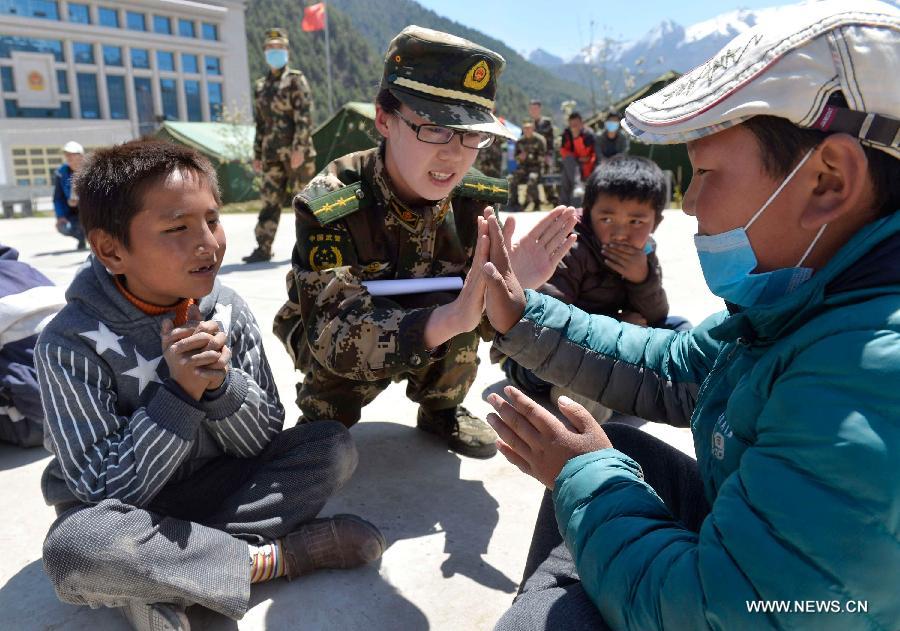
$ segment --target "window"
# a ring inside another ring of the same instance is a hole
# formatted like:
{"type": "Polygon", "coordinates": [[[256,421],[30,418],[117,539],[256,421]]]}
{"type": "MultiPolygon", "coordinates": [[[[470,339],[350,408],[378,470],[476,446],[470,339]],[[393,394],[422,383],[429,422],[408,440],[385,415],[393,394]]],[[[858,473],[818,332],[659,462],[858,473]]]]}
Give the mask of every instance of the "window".
{"type": "Polygon", "coordinates": [[[95,64],[94,57],[93,45],[89,43],[79,42],[73,42],[73,52],[75,63],[91,64],[95,64]]]}
{"type": "Polygon", "coordinates": [[[178,19],[178,34],[183,37],[195,37],[195,31],[194,22],[190,20],[184,19],[178,19]]]}
{"type": "Polygon", "coordinates": [[[202,121],[202,108],[200,86],[200,82],[193,80],[185,80],[184,85],[187,109],[187,119],[190,121],[202,121]]]}
{"type": "Polygon", "coordinates": [[[223,104],[223,100],[222,83],[209,82],[208,85],[208,96],[211,120],[217,121],[221,119],[223,104]]]}
{"type": "Polygon", "coordinates": [[[140,135],[148,134],[153,132],[156,126],[151,84],[151,80],[146,77],[134,77],[135,107],[138,115],[139,131],[140,135]]]}
{"type": "Polygon", "coordinates": [[[106,79],[109,104],[110,119],[128,119],[125,83],[125,77],[120,75],[107,75],[106,79]]]}
{"type": "Polygon", "coordinates": [[[163,51],[157,51],[157,66],[159,71],[175,71],[174,53],[163,51]]]}
{"type": "Polygon", "coordinates": [[[142,31],[146,31],[146,22],[144,14],[130,11],[126,11],[126,25],[128,30],[142,31]]]}
{"type": "Polygon", "coordinates": [[[81,110],[81,117],[85,119],[96,119],[100,118],[100,109],[99,96],[97,86],[96,75],[88,73],[77,73],[77,85],[81,110]]]}
{"type": "Polygon", "coordinates": [[[58,90],[60,94],[69,94],[68,80],[68,76],[67,71],[63,70],[56,70],[58,90]]]}
{"type": "Polygon", "coordinates": [[[58,2],[54,0],[0,0],[0,14],[6,14],[21,17],[38,18],[59,20],[59,15],[58,2]]]}
{"type": "Polygon", "coordinates": [[[221,75],[221,71],[220,60],[218,57],[214,57],[206,56],[205,59],[206,73],[209,75],[221,75]]]}
{"type": "Polygon", "coordinates": [[[144,69],[150,69],[150,63],[149,52],[147,49],[133,48],[131,50],[131,64],[133,68],[144,69]]]}
{"type": "Polygon", "coordinates": [[[0,58],[9,58],[12,51],[37,52],[51,53],[56,61],[64,63],[65,59],[61,40],[49,40],[15,36],[0,36],[0,58]]]}
{"type": "Polygon", "coordinates": [[[90,24],[90,14],[88,5],[79,3],[69,2],[68,7],[69,21],[73,23],[90,24]]]}
{"type": "Polygon", "coordinates": [[[63,101],[58,109],[36,108],[19,108],[16,100],[8,99],[5,102],[5,108],[6,116],[10,118],[16,118],[20,117],[27,118],[72,118],[71,111],[71,103],[63,101]]]}
{"type": "Polygon", "coordinates": [[[198,62],[198,55],[182,53],[181,57],[182,67],[182,73],[192,73],[194,74],[199,73],[198,62]]]}
{"type": "Polygon", "coordinates": [[[116,9],[105,7],[99,7],[98,12],[99,24],[106,27],[119,28],[119,19],[118,12],[116,9]]]}
{"type": "Polygon", "coordinates": [[[153,28],[154,32],[160,34],[171,35],[172,33],[171,19],[166,16],[153,15],[153,28]]]}
{"type": "Polygon", "coordinates": [[[0,69],[0,85],[4,92],[16,92],[12,67],[8,66],[2,66],[0,69]]]}
{"type": "Polygon", "coordinates": [[[102,46],[104,64],[108,66],[118,66],[120,67],[124,65],[121,46],[107,45],[102,46]]]}
{"type": "Polygon", "coordinates": [[[52,183],[52,176],[55,170],[59,167],[63,160],[62,152],[58,146],[45,147],[23,146],[12,146],[13,163],[17,185],[46,185],[52,183]]]}
{"type": "Polygon", "coordinates": [[[165,120],[178,120],[179,116],[178,111],[177,84],[175,79],[160,79],[160,88],[163,116],[165,120]]]}
{"type": "Polygon", "coordinates": [[[218,26],[215,24],[203,22],[201,27],[202,29],[202,38],[206,40],[216,41],[219,39],[218,34],[218,26]]]}

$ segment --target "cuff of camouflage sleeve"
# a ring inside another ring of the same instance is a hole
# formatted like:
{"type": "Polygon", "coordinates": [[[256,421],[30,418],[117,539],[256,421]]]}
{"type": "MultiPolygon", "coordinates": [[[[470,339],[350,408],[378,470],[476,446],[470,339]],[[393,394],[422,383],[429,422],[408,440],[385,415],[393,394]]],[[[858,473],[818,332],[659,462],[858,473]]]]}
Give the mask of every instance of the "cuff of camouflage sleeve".
{"type": "MultiPolygon", "coordinates": [[[[440,359],[442,355],[434,356],[446,345],[442,345],[430,352],[426,349],[424,341],[424,331],[428,320],[435,308],[424,308],[410,311],[401,321],[398,328],[398,337],[397,342],[398,352],[402,363],[414,370],[420,369],[429,362],[440,359]]],[[[442,352],[446,354],[446,347],[442,352]]]]}

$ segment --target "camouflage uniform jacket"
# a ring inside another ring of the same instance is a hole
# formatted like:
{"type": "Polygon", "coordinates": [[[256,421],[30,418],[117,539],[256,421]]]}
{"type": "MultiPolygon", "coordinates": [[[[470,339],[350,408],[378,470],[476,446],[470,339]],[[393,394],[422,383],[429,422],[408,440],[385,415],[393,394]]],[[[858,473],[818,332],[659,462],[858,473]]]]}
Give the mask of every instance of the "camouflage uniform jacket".
{"type": "Polygon", "coordinates": [[[257,80],[254,89],[254,117],[256,128],[254,142],[254,159],[266,162],[288,162],[293,151],[301,151],[305,162],[316,155],[311,136],[311,120],[312,100],[309,85],[304,75],[298,70],[286,68],[277,74],[272,72],[257,80]]]}
{"type": "Polygon", "coordinates": [[[535,133],[529,138],[522,136],[516,143],[515,152],[519,170],[526,173],[533,172],[540,174],[545,163],[546,149],[546,142],[543,137],[535,133]],[[519,158],[524,153],[524,159],[519,158]]]}
{"type": "Polygon", "coordinates": [[[554,151],[554,132],[552,122],[550,118],[542,115],[539,119],[534,119],[534,124],[535,134],[542,136],[546,142],[546,153],[551,155],[554,151]]]}
{"type": "Polygon", "coordinates": [[[274,332],[285,344],[297,368],[305,372],[314,367],[312,360],[338,376],[363,381],[391,378],[420,369],[441,356],[440,349],[430,354],[423,342],[425,324],[435,306],[453,299],[453,295],[417,294],[406,296],[374,297],[363,286],[361,281],[465,275],[471,263],[477,232],[477,218],[487,206],[508,201],[507,180],[489,178],[470,171],[449,197],[428,206],[408,207],[396,197],[383,164],[383,146],[350,154],[328,164],[294,200],[297,234],[291,269],[287,278],[288,300],[275,317],[274,332]]]}

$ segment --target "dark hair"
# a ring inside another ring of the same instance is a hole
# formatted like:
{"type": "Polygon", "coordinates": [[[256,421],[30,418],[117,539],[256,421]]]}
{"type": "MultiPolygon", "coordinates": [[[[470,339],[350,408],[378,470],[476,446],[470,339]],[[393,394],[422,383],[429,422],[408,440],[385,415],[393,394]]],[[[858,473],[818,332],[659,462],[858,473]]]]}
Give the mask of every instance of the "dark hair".
{"type": "Polygon", "coordinates": [[[582,119],[582,117],[580,113],[576,111],[574,111],[568,115],[568,120],[578,119],[582,119]]]}
{"type": "Polygon", "coordinates": [[[662,213],[667,201],[666,197],[667,189],[665,176],[661,169],[652,161],[643,157],[620,154],[602,162],[586,181],[583,202],[584,212],[583,216],[588,223],[591,210],[600,194],[605,194],[624,200],[634,200],[651,205],[655,213],[655,223],[658,225],[662,218],[662,213]]]}
{"type": "Polygon", "coordinates": [[[390,92],[389,88],[383,88],[377,93],[375,101],[378,106],[387,113],[392,114],[400,110],[401,104],[400,100],[390,92]]]}
{"type": "Polygon", "coordinates": [[[622,113],[616,110],[612,110],[607,113],[607,118],[606,116],[607,121],[610,118],[615,117],[616,119],[621,120],[622,118],[622,113]]]}
{"type": "MultiPolygon", "coordinates": [[[[801,128],[784,118],[764,115],[758,115],[743,123],[755,137],[761,151],[764,171],[776,179],[785,177],[799,161],[804,153],[817,145],[829,134],[819,130],[801,128]]],[[[868,170],[873,183],[875,196],[875,207],[881,215],[888,215],[900,209],[900,161],[881,150],[863,145],[863,149],[868,161],[868,170]]]]}
{"type": "Polygon", "coordinates": [[[129,244],[129,227],[134,216],[142,210],[142,198],[145,190],[177,171],[190,172],[205,180],[217,204],[221,203],[216,173],[209,161],[198,152],[188,147],[171,142],[154,140],[137,140],[94,151],[77,174],[73,186],[78,196],[79,219],[86,235],[95,229],[101,229],[116,238],[127,248],[129,244]]]}

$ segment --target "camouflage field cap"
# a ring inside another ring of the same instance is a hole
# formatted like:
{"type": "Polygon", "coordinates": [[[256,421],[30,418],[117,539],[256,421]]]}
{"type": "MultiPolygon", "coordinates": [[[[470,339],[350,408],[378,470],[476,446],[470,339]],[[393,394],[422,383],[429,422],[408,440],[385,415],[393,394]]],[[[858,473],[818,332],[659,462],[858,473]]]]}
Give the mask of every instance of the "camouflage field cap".
{"type": "Polygon", "coordinates": [[[413,25],[407,27],[392,40],[386,53],[381,88],[388,88],[394,96],[418,114],[433,123],[459,129],[485,132],[512,139],[516,137],[493,113],[498,78],[506,63],[499,54],[465,39],[442,32],[413,25]]]}
{"type": "Polygon", "coordinates": [[[520,123],[520,127],[524,128],[523,129],[527,127],[534,128],[534,124],[533,120],[529,119],[525,119],[520,123]]]}
{"type": "Polygon", "coordinates": [[[264,44],[278,43],[286,45],[289,44],[287,32],[284,28],[273,28],[266,29],[265,33],[264,44]]]}

